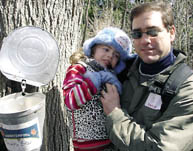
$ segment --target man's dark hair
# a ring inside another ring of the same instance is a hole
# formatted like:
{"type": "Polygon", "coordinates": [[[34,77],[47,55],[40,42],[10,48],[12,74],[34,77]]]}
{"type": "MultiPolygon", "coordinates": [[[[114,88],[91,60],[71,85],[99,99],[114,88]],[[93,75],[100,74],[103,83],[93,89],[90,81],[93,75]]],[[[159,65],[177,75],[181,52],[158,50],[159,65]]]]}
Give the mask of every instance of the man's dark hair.
{"type": "Polygon", "coordinates": [[[138,6],[134,8],[131,12],[130,18],[131,26],[131,30],[132,28],[132,23],[134,18],[137,17],[143,13],[153,11],[157,11],[161,13],[162,15],[162,20],[165,27],[165,28],[169,29],[173,24],[174,26],[174,20],[172,8],[171,4],[166,2],[161,1],[159,2],[155,1],[153,2],[145,3],[138,6]]]}

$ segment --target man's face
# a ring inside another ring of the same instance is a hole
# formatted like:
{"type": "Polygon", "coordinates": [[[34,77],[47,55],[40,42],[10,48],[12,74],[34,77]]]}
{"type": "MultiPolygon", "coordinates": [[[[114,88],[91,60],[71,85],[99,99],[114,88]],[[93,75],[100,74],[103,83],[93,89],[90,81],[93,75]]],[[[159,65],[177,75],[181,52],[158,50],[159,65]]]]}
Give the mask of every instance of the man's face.
{"type": "Polygon", "coordinates": [[[149,11],[151,12],[146,12],[134,18],[132,24],[132,31],[138,35],[137,39],[133,39],[135,50],[139,56],[145,63],[149,64],[154,63],[160,60],[162,57],[167,56],[171,49],[171,42],[174,41],[175,35],[175,27],[173,26],[168,30],[165,28],[161,18],[162,16],[160,12],[154,11],[149,11]]]}

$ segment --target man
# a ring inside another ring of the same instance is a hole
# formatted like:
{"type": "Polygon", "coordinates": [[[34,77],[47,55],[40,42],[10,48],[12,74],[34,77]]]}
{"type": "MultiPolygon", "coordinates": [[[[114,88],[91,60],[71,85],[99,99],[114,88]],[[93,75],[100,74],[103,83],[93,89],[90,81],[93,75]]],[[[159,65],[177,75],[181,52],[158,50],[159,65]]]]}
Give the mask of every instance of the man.
{"type": "Polygon", "coordinates": [[[185,61],[185,55],[173,49],[172,44],[175,38],[175,29],[171,6],[169,4],[162,2],[152,2],[143,4],[137,7],[132,10],[130,19],[131,21],[131,36],[132,36],[135,49],[139,57],[134,62],[126,76],[123,86],[123,92],[120,98],[114,85],[107,84],[107,92],[103,91],[101,100],[103,105],[104,111],[107,116],[107,127],[110,138],[115,146],[122,151],[189,151],[193,149],[193,77],[192,75],[184,81],[176,95],[169,102],[169,104],[163,113],[161,110],[163,102],[161,94],[157,94],[150,91],[150,87],[154,87],[156,83],[164,85],[165,82],[174,69],[181,63],[185,61]]]}

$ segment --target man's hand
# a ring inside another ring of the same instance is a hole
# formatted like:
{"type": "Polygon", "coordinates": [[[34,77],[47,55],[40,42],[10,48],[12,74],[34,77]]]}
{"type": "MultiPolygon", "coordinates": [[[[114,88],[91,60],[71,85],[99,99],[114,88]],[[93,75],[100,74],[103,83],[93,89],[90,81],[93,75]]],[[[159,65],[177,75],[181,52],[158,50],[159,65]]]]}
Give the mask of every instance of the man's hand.
{"type": "Polygon", "coordinates": [[[113,85],[107,83],[106,85],[107,91],[106,93],[104,90],[100,93],[102,93],[101,102],[102,102],[104,111],[107,115],[111,113],[114,109],[116,107],[120,108],[120,100],[118,92],[116,87],[113,85]]]}

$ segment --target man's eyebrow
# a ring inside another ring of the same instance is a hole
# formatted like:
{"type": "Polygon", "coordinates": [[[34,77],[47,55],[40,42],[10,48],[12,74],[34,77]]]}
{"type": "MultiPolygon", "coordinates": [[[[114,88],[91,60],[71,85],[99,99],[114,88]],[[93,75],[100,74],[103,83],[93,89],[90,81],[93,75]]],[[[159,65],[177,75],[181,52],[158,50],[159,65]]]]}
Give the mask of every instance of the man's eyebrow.
{"type": "Polygon", "coordinates": [[[156,29],[154,28],[158,29],[160,28],[156,26],[152,26],[145,29],[156,29]]]}
{"type": "MultiPolygon", "coordinates": [[[[155,26],[151,26],[146,28],[143,30],[151,29],[155,29],[156,27],[156,29],[160,27],[155,26]]],[[[136,28],[136,29],[131,30],[133,31],[142,31],[142,29],[140,28],[136,28]]]]}

